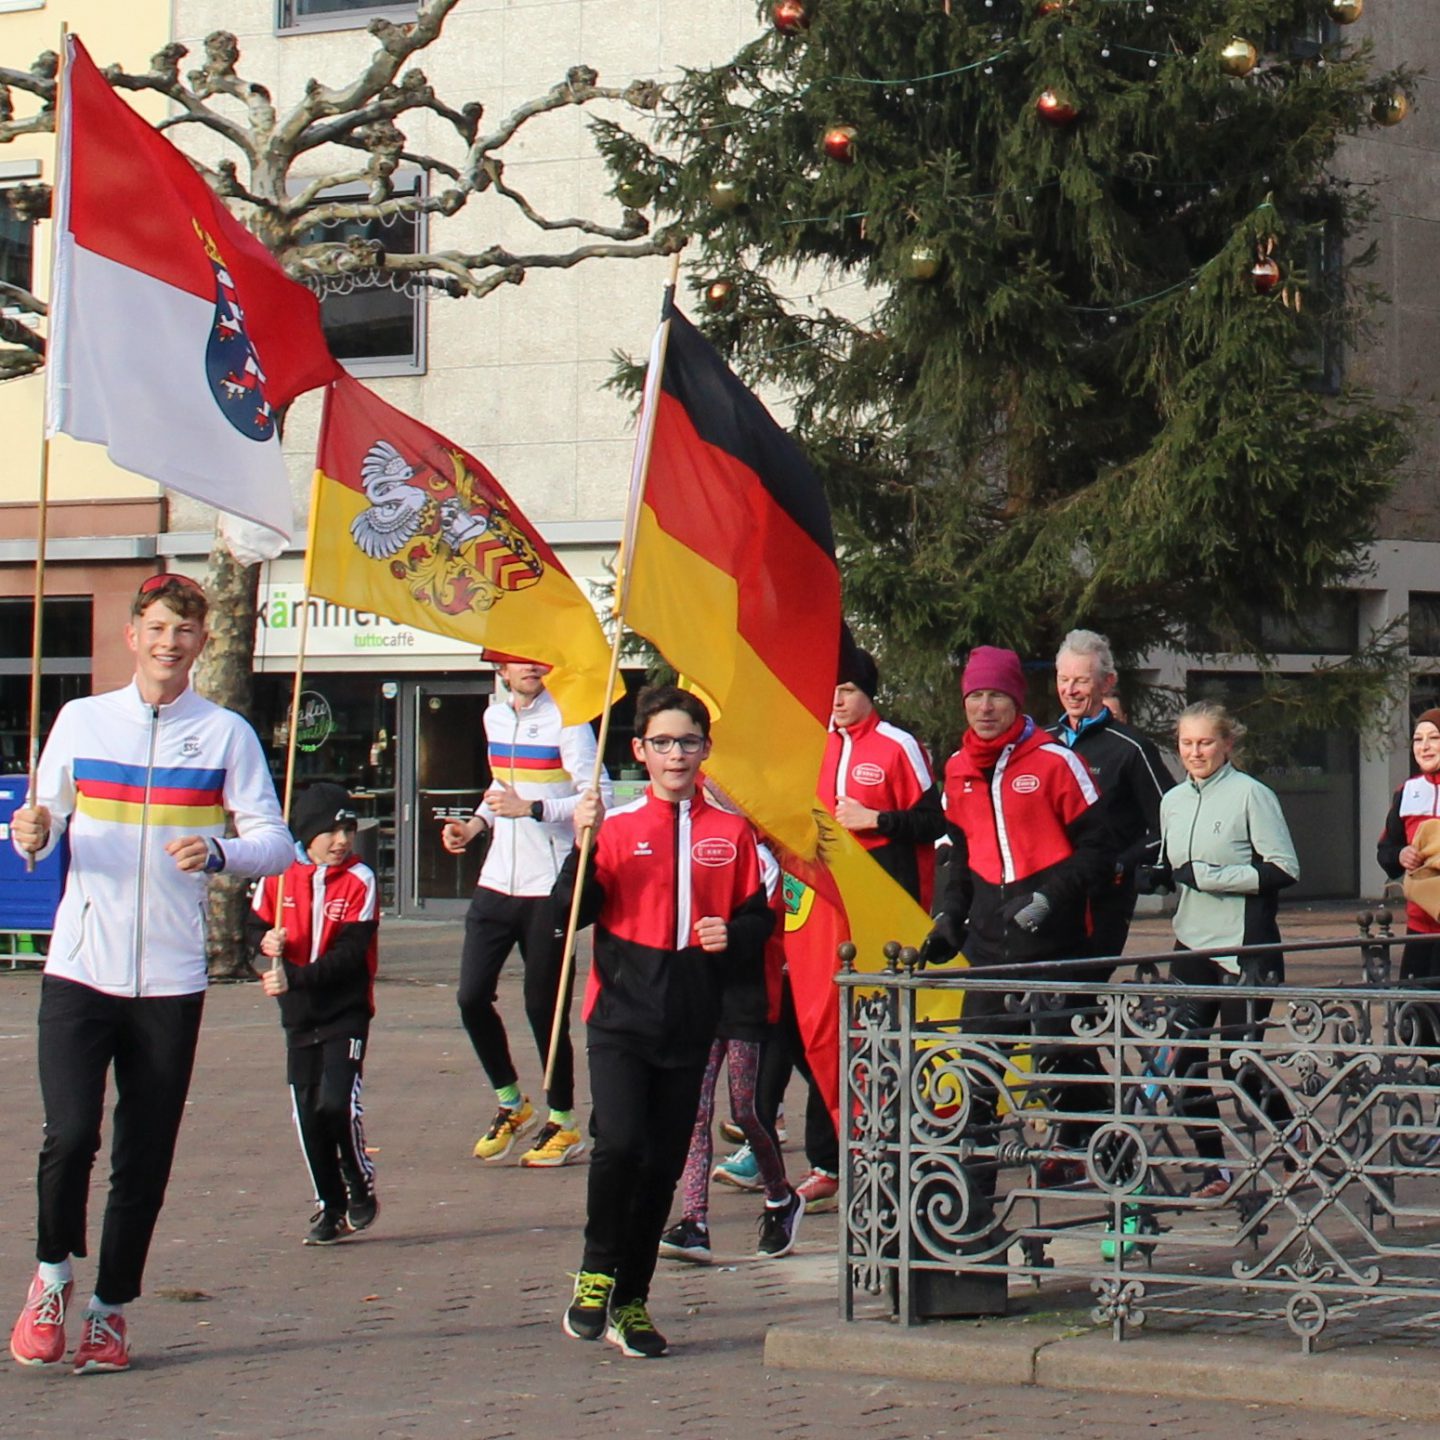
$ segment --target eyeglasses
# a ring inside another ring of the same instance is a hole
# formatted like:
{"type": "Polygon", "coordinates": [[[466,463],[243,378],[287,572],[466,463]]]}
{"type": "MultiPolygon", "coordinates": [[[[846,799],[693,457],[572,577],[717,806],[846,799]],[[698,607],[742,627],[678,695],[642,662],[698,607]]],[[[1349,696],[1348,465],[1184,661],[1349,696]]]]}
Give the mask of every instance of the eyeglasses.
{"type": "Polygon", "coordinates": [[[651,747],[657,755],[668,755],[677,745],[684,755],[695,755],[702,749],[706,738],[696,733],[678,737],[670,736],[642,737],[642,743],[651,747]]]}
{"type": "Polygon", "coordinates": [[[138,586],[138,593],[143,595],[153,593],[172,585],[181,588],[187,588],[203,594],[203,587],[190,576],[175,572],[151,575],[138,586]]]}

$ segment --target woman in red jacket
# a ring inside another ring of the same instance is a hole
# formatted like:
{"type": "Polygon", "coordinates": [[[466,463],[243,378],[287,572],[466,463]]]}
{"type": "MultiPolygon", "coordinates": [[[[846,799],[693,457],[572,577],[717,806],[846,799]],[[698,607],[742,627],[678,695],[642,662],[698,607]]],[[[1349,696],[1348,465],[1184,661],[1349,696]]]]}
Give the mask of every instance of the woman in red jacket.
{"type": "MultiPolygon", "coordinates": [[[[1440,819],[1440,709],[1428,709],[1416,720],[1412,738],[1412,753],[1418,771],[1396,790],[1377,849],[1377,861],[1393,880],[1423,868],[1426,860],[1414,842],[1419,827],[1429,820],[1440,819]]],[[[1405,981],[1426,981],[1440,977],[1440,921],[1407,898],[1406,913],[1408,933],[1437,939],[1409,940],[1402,952],[1401,979],[1405,981]]]]}

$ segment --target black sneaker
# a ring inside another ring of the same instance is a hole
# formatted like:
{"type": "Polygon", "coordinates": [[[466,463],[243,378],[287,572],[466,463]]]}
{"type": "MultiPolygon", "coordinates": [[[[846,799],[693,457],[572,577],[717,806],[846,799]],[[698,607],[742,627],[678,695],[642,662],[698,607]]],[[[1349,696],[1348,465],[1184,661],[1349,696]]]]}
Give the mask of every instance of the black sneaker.
{"type": "Polygon", "coordinates": [[[645,1301],[636,1299],[611,1308],[605,1339],[619,1348],[627,1358],[660,1358],[668,1352],[667,1342],[651,1321],[645,1301]]]}
{"type": "Polygon", "coordinates": [[[581,1271],[576,1276],[572,1301],[561,1322],[566,1334],[576,1339],[590,1341],[598,1340],[605,1333],[610,1295],[614,1285],[614,1277],[600,1272],[581,1271]]]}
{"type": "Polygon", "coordinates": [[[353,1231],[344,1211],[321,1208],[312,1218],[311,1226],[302,1243],[311,1246],[333,1245],[347,1238],[353,1231]]]}
{"type": "Polygon", "coordinates": [[[687,1216],[664,1233],[658,1247],[661,1256],[698,1264],[710,1264],[713,1258],[708,1227],[704,1224],[687,1216]]]}
{"type": "Polygon", "coordinates": [[[781,1206],[766,1205],[759,1222],[759,1239],[756,1252],[759,1257],[776,1258],[786,1255],[793,1249],[801,1220],[805,1209],[805,1200],[792,1188],[789,1200],[781,1206]]]}
{"type": "Polygon", "coordinates": [[[350,1229],[355,1232],[361,1231],[373,1224],[379,1213],[380,1207],[379,1198],[372,1193],[367,1195],[352,1196],[346,1217],[350,1229]]]}

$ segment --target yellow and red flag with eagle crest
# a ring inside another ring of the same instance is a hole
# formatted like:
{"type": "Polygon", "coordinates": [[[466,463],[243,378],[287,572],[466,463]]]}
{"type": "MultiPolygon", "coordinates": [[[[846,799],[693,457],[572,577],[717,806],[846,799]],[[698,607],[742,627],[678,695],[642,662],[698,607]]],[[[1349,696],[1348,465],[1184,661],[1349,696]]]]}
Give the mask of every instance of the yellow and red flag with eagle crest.
{"type": "Polygon", "coordinates": [[[610,648],[593,607],[550,548],[485,467],[463,449],[391,406],[346,374],[328,389],[319,440],[310,518],[307,589],[348,608],[374,612],[396,622],[553,666],[546,684],[568,724],[585,723],[605,707],[610,648]]]}

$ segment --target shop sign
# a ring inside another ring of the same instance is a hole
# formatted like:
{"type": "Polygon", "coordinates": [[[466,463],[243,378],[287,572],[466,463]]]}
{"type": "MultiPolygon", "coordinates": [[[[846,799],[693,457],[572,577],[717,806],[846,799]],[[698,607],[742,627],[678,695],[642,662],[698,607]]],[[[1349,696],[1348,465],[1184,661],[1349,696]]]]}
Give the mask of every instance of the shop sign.
{"type": "Polygon", "coordinates": [[[257,659],[294,657],[298,654],[302,615],[308,604],[307,655],[369,657],[377,660],[398,655],[476,656],[478,647],[458,640],[401,625],[372,612],[353,609],[313,596],[306,600],[303,586],[297,583],[273,582],[260,586],[255,652],[257,659]]]}

